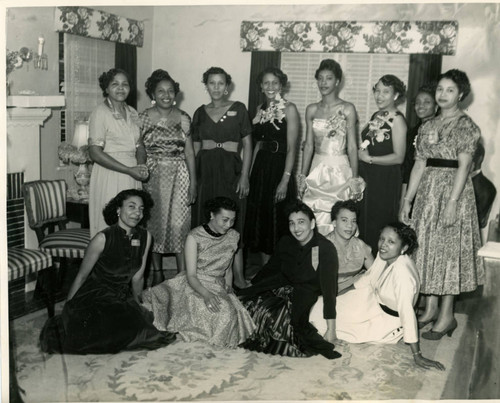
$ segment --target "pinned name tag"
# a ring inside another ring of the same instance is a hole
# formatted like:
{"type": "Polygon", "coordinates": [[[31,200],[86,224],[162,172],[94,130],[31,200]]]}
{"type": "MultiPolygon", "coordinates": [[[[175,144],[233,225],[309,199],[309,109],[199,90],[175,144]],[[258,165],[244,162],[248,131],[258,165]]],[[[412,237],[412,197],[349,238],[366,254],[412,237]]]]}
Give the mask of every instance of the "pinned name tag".
{"type": "Polygon", "coordinates": [[[232,116],[230,117],[235,116],[237,115],[237,111],[228,111],[227,114],[227,116],[232,116]]]}
{"type": "Polygon", "coordinates": [[[140,246],[140,240],[138,239],[132,239],[131,244],[131,246],[136,246],[136,247],[140,246]]]}

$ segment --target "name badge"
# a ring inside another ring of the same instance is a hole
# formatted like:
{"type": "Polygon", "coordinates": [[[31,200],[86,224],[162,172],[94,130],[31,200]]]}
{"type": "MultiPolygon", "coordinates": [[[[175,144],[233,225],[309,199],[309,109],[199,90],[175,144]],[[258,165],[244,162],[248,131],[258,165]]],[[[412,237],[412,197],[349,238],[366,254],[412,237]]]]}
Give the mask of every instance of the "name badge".
{"type": "Polygon", "coordinates": [[[136,246],[136,247],[140,246],[140,240],[138,239],[132,239],[131,244],[131,246],[136,246]]]}
{"type": "Polygon", "coordinates": [[[237,111],[228,111],[227,114],[227,116],[232,116],[230,117],[235,116],[237,115],[237,111]]]}

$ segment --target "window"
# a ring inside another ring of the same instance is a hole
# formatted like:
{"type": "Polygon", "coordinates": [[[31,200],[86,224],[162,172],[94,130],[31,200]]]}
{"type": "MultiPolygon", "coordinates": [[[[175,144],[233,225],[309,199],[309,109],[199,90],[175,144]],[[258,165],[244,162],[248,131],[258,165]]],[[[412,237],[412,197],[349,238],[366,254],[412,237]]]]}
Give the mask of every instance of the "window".
{"type": "Polygon", "coordinates": [[[64,34],[64,44],[60,48],[65,55],[61,58],[64,62],[64,80],[61,84],[61,91],[65,93],[66,105],[61,126],[61,140],[71,141],[73,137],[74,121],[81,119],[88,119],[90,114],[103,99],[102,92],[98,83],[98,78],[103,72],[108,70],[115,65],[115,44],[116,43],[69,34],[64,34]]]}

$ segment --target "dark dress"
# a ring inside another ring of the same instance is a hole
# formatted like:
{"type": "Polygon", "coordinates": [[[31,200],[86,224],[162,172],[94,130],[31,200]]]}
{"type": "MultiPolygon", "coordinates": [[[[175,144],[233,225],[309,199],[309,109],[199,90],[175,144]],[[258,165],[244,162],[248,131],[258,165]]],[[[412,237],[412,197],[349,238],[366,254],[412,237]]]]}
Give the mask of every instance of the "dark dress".
{"type": "MultiPolygon", "coordinates": [[[[283,210],[285,205],[297,197],[295,178],[290,176],[287,192],[285,199],[278,203],[274,202],[275,193],[284,173],[287,148],[287,122],[285,117],[280,123],[277,119],[254,125],[254,140],[261,143],[261,147],[256,155],[250,178],[250,190],[247,201],[247,214],[244,237],[245,243],[251,250],[272,254],[278,241],[288,230],[288,221],[283,210]]],[[[261,108],[266,110],[266,103],[261,108]]]]}
{"type": "Polygon", "coordinates": [[[402,184],[408,184],[412,168],[413,168],[415,160],[415,140],[422,122],[419,122],[416,126],[408,130],[407,134],[406,145],[405,157],[403,163],[401,167],[402,171],[402,184]]]}
{"type": "Polygon", "coordinates": [[[472,181],[475,197],[479,223],[480,228],[484,228],[488,225],[488,220],[491,210],[492,205],[494,201],[496,194],[496,189],[493,183],[489,179],[485,177],[481,170],[477,172],[472,173],[472,181]]]}
{"type": "Polygon", "coordinates": [[[121,227],[116,224],[102,231],[106,238],[104,249],[90,274],[72,298],[65,305],[61,314],[49,319],[42,330],[40,340],[42,351],[52,353],[89,354],[110,353],[141,348],[154,349],[171,343],[176,337],[171,333],[158,331],[153,325],[153,315],[134,300],[131,287],[131,279],[140,268],[147,241],[147,231],[141,228],[134,229],[133,235],[130,239],[121,227]]]}
{"type": "MultiPolygon", "coordinates": [[[[366,183],[366,187],[363,199],[361,202],[359,223],[360,238],[370,246],[375,256],[378,250],[378,242],[380,231],[384,225],[397,220],[402,183],[401,164],[385,165],[370,164],[359,161],[359,173],[366,183]]],[[[393,153],[392,126],[395,115],[403,116],[398,110],[395,114],[384,111],[380,111],[374,114],[361,133],[362,142],[369,139],[370,143],[367,148],[370,156],[381,156],[393,153]]]]}
{"type": "MultiPolygon", "coordinates": [[[[239,199],[236,189],[242,170],[242,160],[239,152],[233,152],[227,151],[223,148],[215,148],[207,150],[200,149],[196,157],[197,187],[197,198],[195,203],[192,207],[192,229],[208,221],[204,206],[206,201],[218,196],[228,197],[236,201],[239,207],[238,216],[234,228],[242,235],[246,205],[246,199],[239,199]]],[[[197,143],[203,140],[212,140],[219,144],[229,141],[241,143],[241,139],[252,134],[252,128],[246,108],[241,102],[236,101],[232,104],[224,115],[216,123],[207,113],[203,104],[195,112],[192,123],[192,140],[197,143]]]]}
{"type": "Polygon", "coordinates": [[[242,347],[261,352],[298,357],[304,357],[320,354],[330,359],[341,357],[334,349],[334,345],[326,341],[309,322],[309,314],[319,295],[324,295],[324,319],[336,319],[336,305],[338,261],[335,246],[320,234],[315,234],[309,243],[303,246],[289,234],[280,239],[270,260],[252,281],[252,286],[239,291],[240,298],[256,324],[257,329],[253,336],[244,343],[242,347]]]}

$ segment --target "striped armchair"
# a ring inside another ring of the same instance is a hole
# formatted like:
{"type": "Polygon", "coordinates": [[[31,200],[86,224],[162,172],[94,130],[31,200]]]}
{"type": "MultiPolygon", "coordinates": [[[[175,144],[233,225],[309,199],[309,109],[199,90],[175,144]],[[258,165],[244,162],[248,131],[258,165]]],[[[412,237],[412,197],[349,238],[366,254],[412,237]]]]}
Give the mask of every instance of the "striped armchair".
{"type": "Polygon", "coordinates": [[[39,181],[26,182],[23,186],[23,191],[27,214],[30,227],[35,231],[38,239],[40,250],[46,252],[55,258],[83,258],[86,249],[90,241],[90,234],[89,229],[66,229],[66,182],[63,180],[37,180],[39,181]]]}
{"type": "MultiPolygon", "coordinates": [[[[7,174],[7,235],[8,257],[9,307],[9,317],[13,319],[26,313],[27,305],[26,289],[30,277],[36,275],[38,288],[40,282],[43,283],[44,277],[52,267],[52,257],[48,254],[40,250],[24,248],[24,203],[21,192],[24,175],[22,172],[7,174]]],[[[44,288],[42,291],[49,315],[52,316],[54,312],[54,307],[50,292],[51,290],[44,288]]],[[[44,287],[46,282],[40,287],[44,287]]]]}

